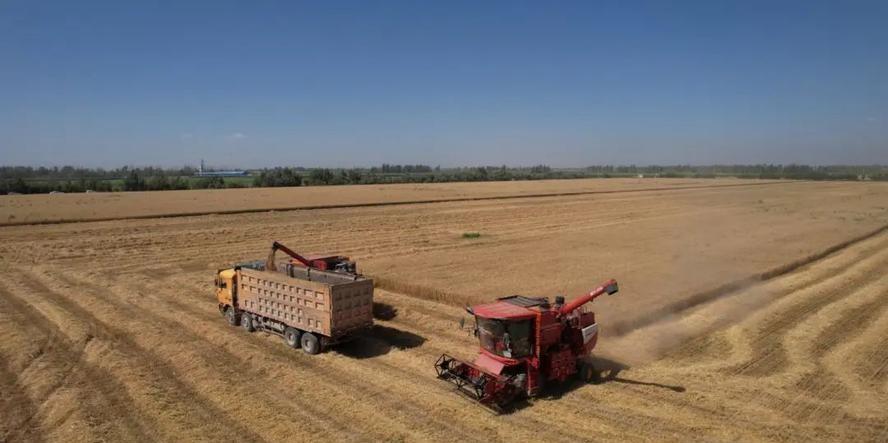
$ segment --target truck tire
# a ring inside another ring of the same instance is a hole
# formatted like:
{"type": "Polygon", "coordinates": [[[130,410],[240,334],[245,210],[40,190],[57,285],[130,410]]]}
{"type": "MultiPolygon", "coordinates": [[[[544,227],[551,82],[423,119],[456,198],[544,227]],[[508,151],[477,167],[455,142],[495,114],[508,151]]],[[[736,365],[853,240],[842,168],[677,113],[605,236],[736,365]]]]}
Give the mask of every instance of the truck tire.
{"type": "Polygon", "coordinates": [[[301,346],[304,352],[311,355],[314,355],[319,353],[321,349],[320,343],[318,339],[314,334],[308,332],[302,333],[301,342],[301,346]]]}
{"type": "Polygon", "coordinates": [[[229,307],[226,312],[226,318],[228,322],[231,326],[238,326],[239,324],[239,317],[236,312],[236,309],[232,307],[229,307]]]}
{"type": "Polygon", "coordinates": [[[252,317],[249,313],[245,313],[241,315],[241,326],[248,332],[254,332],[255,330],[254,322],[252,317]]]}
{"type": "Polygon", "coordinates": [[[300,348],[300,334],[299,330],[290,327],[286,327],[284,334],[284,338],[287,345],[293,348],[300,348]]]}

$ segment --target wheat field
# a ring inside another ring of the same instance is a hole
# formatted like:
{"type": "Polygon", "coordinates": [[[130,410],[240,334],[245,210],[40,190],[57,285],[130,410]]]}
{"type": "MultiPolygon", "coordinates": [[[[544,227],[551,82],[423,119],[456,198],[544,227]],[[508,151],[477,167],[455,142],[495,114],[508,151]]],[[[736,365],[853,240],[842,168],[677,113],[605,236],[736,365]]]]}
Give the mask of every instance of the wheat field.
{"type": "Polygon", "coordinates": [[[0,441],[441,441],[614,441],[686,440],[701,441],[887,441],[888,432],[888,186],[876,183],[717,181],[578,181],[537,183],[464,184],[445,190],[412,185],[412,194],[397,195],[385,187],[348,196],[353,187],[277,190],[273,199],[237,206],[252,211],[274,206],[303,209],[223,214],[219,207],[230,191],[235,202],[245,190],[215,191],[215,204],[190,208],[205,215],[182,216],[189,199],[203,200],[202,191],[174,196],[169,208],[161,207],[165,192],[123,196],[133,208],[145,207],[126,213],[88,202],[56,207],[50,199],[9,202],[20,196],[0,197],[3,220],[65,223],[0,226],[0,402],[0,441]],[[471,359],[478,343],[459,322],[466,317],[461,305],[513,294],[574,297],[612,276],[621,282],[621,293],[593,302],[603,332],[595,357],[600,378],[595,384],[565,383],[503,415],[494,415],[453,392],[452,386],[436,379],[433,363],[443,351],[471,359]],[[376,326],[358,340],[313,357],[286,347],[277,336],[229,327],[216,310],[212,284],[214,271],[233,262],[264,257],[271,240],[279,240],[299,251],[350,254],[364,273],[376,279],[376,326]],[[309,208],[333,201],[329,208],[309,208]]]}

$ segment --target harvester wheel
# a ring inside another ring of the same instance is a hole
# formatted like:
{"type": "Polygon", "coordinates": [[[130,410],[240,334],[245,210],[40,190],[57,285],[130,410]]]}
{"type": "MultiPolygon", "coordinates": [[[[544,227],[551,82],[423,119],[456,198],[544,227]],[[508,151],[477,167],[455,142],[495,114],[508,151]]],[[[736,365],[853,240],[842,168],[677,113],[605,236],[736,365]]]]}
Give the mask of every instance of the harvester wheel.
{"type": "Polygon", "coordinates": [[[286,341],[287,345],[293,348],[299,348],[300,344],[300,334],[298,330],[290,327],[287,327],[284,333],[285,343],[286,341]]]}
{"type": "Polygon", "coordinates": [[[597,374],[594,367],[591,362],[582,360],[578,364],[578,376],[581,382],[586,383],[594,382],[597,374]]]}
{"type": "Polygon", "coordinates": [[[301,341],[301,346],[304,352],[312,355],[320,353],[320,344],[318,338],[312,333],[307,332],[302,334],[301,341]]]}
{"type": "Polygon", "coordinates": [[[254,332],[255,328],[252,316],[246,313],[241,315],[241,326],[248,332],[254,332]]]}
{"type": "Polygon", "coordinates": [[[231,326],[238,326],[239,322],[239,317],[235,311],[236,311],[234,307],[229,307],[226,312],[226,318],[228,322],[231,326]]]}

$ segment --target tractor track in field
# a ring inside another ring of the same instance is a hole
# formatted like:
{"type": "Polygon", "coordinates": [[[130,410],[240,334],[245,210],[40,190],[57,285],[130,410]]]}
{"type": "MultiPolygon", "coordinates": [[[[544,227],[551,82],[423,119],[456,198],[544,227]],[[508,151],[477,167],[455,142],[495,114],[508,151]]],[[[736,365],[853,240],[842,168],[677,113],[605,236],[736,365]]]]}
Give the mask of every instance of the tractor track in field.
{"type": "MultiPolygon", "coordinates": [[[[98,334],[100,340],[109,341],[107,336],[96,330],[91,323],[85,328],[87,332],[76,341],[63,332],[60,325],[32,304],[27,302],[20,296],[5,292],[5,298],[17,313],[23,317],[24,323],[39,330],[46,341],[41,347],[38,355],[22,370],[21,375],[29,374],[33,370],[35,378],[43,379],[41,372],[45,363],[52,372],[45,376],[53,381],[35,393],[40,403],[45,403],[62,389],[69,388],[80,391],[79,385],[88,384],[96,391],[91,395],[81,392],[79,397],[82,402],[84,418],[89,431],[105,432],[94,429],[112,423],[111,417],[104,415],[108,409],[119,411],[131,408],[132,402],[115,376],[106,370],[95,365],[86,359],[87,347],[91,345],[98,334]]],[[[121,438],[138,439],[144,441],[153,440],[147,430],[153,424],[140,422],[134,415],[112,418],[124,426],[115,434],[121,438]]],[[[61,311],[72,313],[67,305],[54,297],[49,301],[61,311]]],[[[32,412],[24,422],[20,424],[20,428],[28,428],[37,415],[37,409],[32,407],[32,412]]],[[[36,286],[28,286],[30,294],[36,286]]],[[[38,384],[49,380],[37,380],[38,384]]],[[[39,292],[43,297],[45,292],[39,292]]]]}
{"type": "MultiPolygon", "coordinates": [[[[4,412],[0,426],[0,440],[5,441],[17,436],[35,441],[43,441],[42,435],[34,432],[30,424],[39,411],[39,405],[28,391],[20,377],[44,351],[47,345],[46,340],[38,343],[28,340],[26,349],[20,349],[22,361],[18,362],[6,358],[0,359],[0,388],[4,394],[0,399],[0,406],[4,412]]],[[[23,337],[14,337],[4,334],[2,341],[4,345],[24,341],[28,337],[33,337],[35,326],[30,324],[37,318],[28,312],[29,307],[16,303],[11,294],[4,286],[0,285],[0,320],[4,324],[20,324],[24,326],[18,331],[13,332],[25,333],[23,337]]],[[[8,351],[4,349],[3,355],[7,355],[8,351]]]]}
{"type": "MultiPolygon", "coordinates": [[[[888,315],[888,279],[882,270],[888,268],[888,250],[883,247],[888,236],[880,233],[880,238],[869,239],[870,244],[839,252],[816,265],[812,279],[800,278],[788,273],[787,278],[800,280],[787,285],[787,290],[753,316],[717,333],[718,338],[728,337],[721,347],[730,349],[726,356],[714,361],[694,365],[694,359],[705,354],[710,347],[704,343],[709,337],[692,340],[659,364],[676,363],[680,366],[669,365],[674,371],[720,373],[722,377],[744,379],[761,384],[764,390],[756,402],[794,422],[817,422],[827,429],[848,424],[857,430],[856,435],[865,439],[874,439],[888,428],[884,415],[879,412],[878,400],[862,397],[862,391],[851,382],[854,370],[873,358],[865,353],[845,353],[843,360],[835,357],[844,348],[866,343],[879,335],[872,328],[888,315]],[[869,407],[868,413],[853,413],[846,404],[869,407]],[[849,267],[837,270],[831,262],[848,263],[849,267]]],[[[830,438],[845,439],[854,434],[837,434],[830,438]]],[[[862,381],[871,379],[865,376],[857,376],[862,381]]],[[[735,412],[731,419],[739,417],[735,412]]],[[[888,332],[885,327],[880,334],[888,332]]]]}
{"type": "MultiPolygon", "coordinates": [[[[841,317],[819,333],[814,341],[816,345],[809,355],[813,360],[820,361],[830,352],[843,343],[848,342],[855,342],[864,332],[867,326],[871,324],[879,317],[886,314],[888,293],[880,293],[877,298],[865,302],[846,310],[841,317]]],[[[842,395],[844,399],[848,399],[850,395],[848,388],[840,379],[839,375],[832,374],[830,370],[820,365],[815,371],[804,376],[796,385],[799,389],[814,396],[819,396],[826,400],[842,395]],[[825,395],[823,391],[829,391],[825,395]]]]}
{"type": "MultiPolygon", "coordinates": [[[[184,428],[201,426],[205,432],[209,430],[205,424],[229,416],[231,430],[242,439],[253,441],[263,441],[249,430],[240,426],[235,419],[222,410],[203,400],[201,395],[182,381],[173,368],[168,365],[150,349],[137,343],[135,339],[140,334],[115,327],[91,313],[98,311],[95,305],[84,303],[86,293],[78,291],[78,297],[67,296],[47,285],[45,278],[28,271],[18,270],[16,274],[29,277],[19,280],[29,294],[38,294],[65,312],[63,322],[77,322],[88,325],[90,332],[88,336],[90,342],[101,343],[109,349],[104,355],[110,358],[100,363],[113,363],[119,371],[124,366],[140,369],[138,383],[148,377],[153,394],[157,399],[145,398],[150,406],[157,407],[161,404],[150,405],[151,400],[158,401],[166,407],[177,400],[184,404],[198,405],[198,420],[179,423],[184,428]]],[[[124,381],[116,378],[107,370],[102,370],[104,377],[93,377],[101,390],[108,386],[109,392],[126,393],[132,389],[124,386],[124,381]]],[[[109,410],[113,413],[143,410],[129,397],[126,407],[96,407],[98,411],[109,410]]],[[[157,430],[158,426],[152,414],[124,415],[124,421],[138,417],[150,423],[140,428],[157,430]]],[[[173,434],[152,436],[145,434],[143,439],[171,438],[173,434]]],[[[182,410],[176,416],[189,419],[189,414],[182,410]]],[[[217,437],[222,438],[229,433],[219,432],[217,437]]],[[[53,327],[61,329],[64,324],[54,324],[53,327]]],[[[137,318],[145,314],[141,313],[131,318],[137,318]]]]}
{"type": "MultiPolygon", "coordinates": [[[[756,350],[753,356],[746,361],[728,370],[736,373],[757,376],[766,376],[773,373],[786,364],[787,357],[784,348],[777,345],[790,329],[822,309],[842,299],[847,296],[847,291],[843,286],[844,273],[836,276],[831,276],[816,284],[803,288],[814,293],[801,304],[791,306],[786,309],[774,313],[771,318],[758,326],[755,340],[749,344],[756,350]]],[[[882,280],[884,276],[878,273],[877,268],[873,266],[860,270],[854,281],[862,286],[882,280]]],[[[884,264],[888,253],[887,249],[878,254],[873,256],[873,262],[884,264]]],[[[838,331],[843,333],[847,331],[838,331]]]]}

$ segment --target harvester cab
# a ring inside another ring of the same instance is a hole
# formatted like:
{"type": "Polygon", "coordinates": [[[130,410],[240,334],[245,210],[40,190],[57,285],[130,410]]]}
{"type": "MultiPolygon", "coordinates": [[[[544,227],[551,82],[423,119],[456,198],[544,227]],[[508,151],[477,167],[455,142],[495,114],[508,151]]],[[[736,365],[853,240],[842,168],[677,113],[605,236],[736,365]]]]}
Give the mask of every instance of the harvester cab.
{"type": "Polygon", "coordinates": [[[494,302],[465,308],[475,319],[475,334],[479,340],[479,353],[472,363],[461,361],[444,353],[435,364],[438,377],[456,385],[459,391],[489,407],[499,410],[520,395],[537,396],[548,381],[564,381],[577,374],[586,381],[590,378],[592,369],[584,360],[597,343],[598,329],[594,314],[579,308],[604,293],[613,294],[618,291],[617,281],[610,280],[591,292],[566,303],[563,297],[557,297],[552,305],[546,297],[511,296],[498,299],[494,302]]]}

